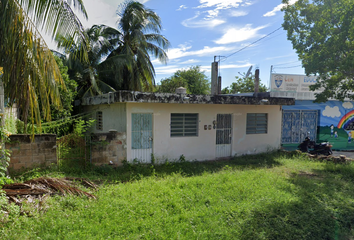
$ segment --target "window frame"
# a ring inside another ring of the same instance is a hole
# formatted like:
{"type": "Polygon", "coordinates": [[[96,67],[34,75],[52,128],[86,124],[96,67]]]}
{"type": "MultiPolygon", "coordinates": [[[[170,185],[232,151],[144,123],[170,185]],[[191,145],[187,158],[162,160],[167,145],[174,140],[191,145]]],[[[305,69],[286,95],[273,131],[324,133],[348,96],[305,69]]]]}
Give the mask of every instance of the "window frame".
{"type": "Polygon", "coordinates": [[[174,138],[177,137],[198,137],[199,133],[199,113],[171,113],[170,116],[170,137],[174,138]]]}
{"type": "Polygon", "coordinates": [[[246,133],[247,135],[252,134],[268,134],[268,113],[247,113],[246,126],[246,133]]]}

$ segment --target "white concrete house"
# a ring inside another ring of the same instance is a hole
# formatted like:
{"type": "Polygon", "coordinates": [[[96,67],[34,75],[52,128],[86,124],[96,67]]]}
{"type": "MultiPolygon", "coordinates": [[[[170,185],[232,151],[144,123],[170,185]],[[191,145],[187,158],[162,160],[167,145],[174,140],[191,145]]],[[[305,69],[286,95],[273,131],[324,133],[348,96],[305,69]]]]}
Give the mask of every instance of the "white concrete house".
{"type": "Polygon", "coordinates": [[[185,94],[147,93],[124,91],[119,91],[85,99],[81,104],[86,112],[92,112],[96,121],[93,132],[98,135],[110,132],[117,132],[117,142],[122,145],[118,148],[122,151],[109,159],[118,164],[125,158],[129,161],[137,160],[147,163],[151,162],[151,157],[163,161],[167,159],[171,161],[179,159],[182,154],[186,160],[210,160],[231,157],[237,155],[258,153],[280,148],[281,138],[282,105],[293,105],[295,99],[270,97],[268,93],[247,96],[225,95],[195,95],[185,94]]]}

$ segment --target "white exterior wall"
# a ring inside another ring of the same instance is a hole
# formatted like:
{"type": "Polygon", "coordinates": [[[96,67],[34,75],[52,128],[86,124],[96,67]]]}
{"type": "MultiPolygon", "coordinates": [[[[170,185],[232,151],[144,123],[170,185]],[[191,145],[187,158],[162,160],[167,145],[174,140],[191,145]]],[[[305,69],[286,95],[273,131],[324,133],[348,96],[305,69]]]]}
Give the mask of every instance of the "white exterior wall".
{"type": "Polygon", "coordinates": [[[108,130],[116,130],[116,131],[121,133],[126,132],[127,123],[126,120],[126,103],[115,103],[111,104],[103,104],[91,106],[86,106],[84,110],[88,112],[92,111],[92,118],[96,120],[95,124],[92,128],[92,132],[95,133],[106,133],[110,131],[108,130]],[[101,111],[102,113],[102,130],[98,130],[96,126],[97,125],[97,121],[96,116],[97,111],[101,111]]]}
{"type": "MultiPolygon", "coordinates": [[[[127,103],[126,107],[127,119],[127,159],[131,161],[131,113],[153,113],[153,154],[157,160],[163,160],[167,159],[170,161],[177,159],[183,154],[187,160],[211,160],[215,159],[216,141],[216,130],[212,128],[211,130],[204,130],[204,125],[211,125],[216,118],[217,114],[232,114],[232,155],[252,154],[262,152],[273,149],[278,149],[280,146],[281,130],[281,107],[277,105],[248,105],[184,104],[152,103],[127,103]],[[197,137],[170,137],[170,119],[171,113],[199,113],[199,131],[197,137]],[[250,134],[246,135],[246,125],[247,113],[268,113],[268,134],[250,134]]],[[[115,109],[112,106],[111,110],[115,109]]],[[[110,120],[114,121],[114,118],[110,120]]]]}

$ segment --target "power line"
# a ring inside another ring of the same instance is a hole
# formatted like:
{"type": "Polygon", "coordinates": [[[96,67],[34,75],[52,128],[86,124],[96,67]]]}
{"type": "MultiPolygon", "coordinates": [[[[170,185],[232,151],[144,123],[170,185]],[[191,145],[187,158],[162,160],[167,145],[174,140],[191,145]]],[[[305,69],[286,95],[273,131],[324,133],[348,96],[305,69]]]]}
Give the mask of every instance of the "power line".
{"type": "Polygon", "coordinates": [[[280,64],[276,64],[272,66],[274,67],[284,65],[291,64],[289,63],[301,62],[299,60],[295,60],[297,61],[288,62],[280,64]]]}
{"type": "Polygon", "coordinates": [[[224,58],[223,60],[230,57],[231,56],[249,47],[265,38],[276,32],[282,28],[282,26],[280,27],[268,34],[257,40],[242,48],[229,55],[225,57],[224,58]]]}
{"type": "Polygon", "coordinates": [[[286,67],[275,67],[272,69],[280,69],[293,68],[297,67],[302,66],[301,64],[299,65],[292,66],[286,67]]]}

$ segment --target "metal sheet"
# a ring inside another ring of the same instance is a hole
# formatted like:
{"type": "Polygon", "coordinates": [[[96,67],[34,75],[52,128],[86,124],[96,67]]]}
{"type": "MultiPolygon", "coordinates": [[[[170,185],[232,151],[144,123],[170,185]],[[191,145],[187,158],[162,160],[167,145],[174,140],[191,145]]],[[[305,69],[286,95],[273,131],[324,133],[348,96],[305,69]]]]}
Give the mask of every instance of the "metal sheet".
{"type": "Polygon", "coordinates": [[[318,110],[283,110],[282,127],[282,144],[289,143],[299,143],[303,141],[306,136],[309,136],[312,140],[316,141],[317,130],[318,114],[318,110]]]}

